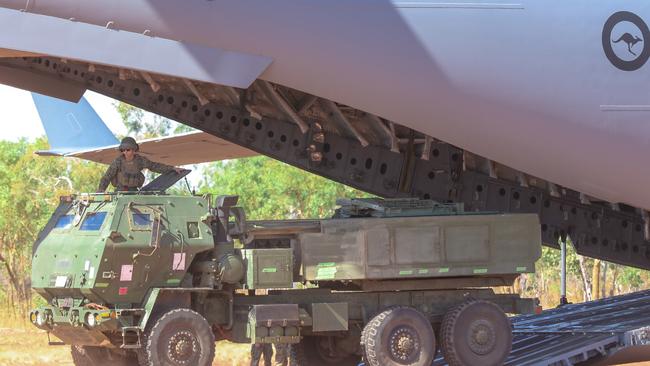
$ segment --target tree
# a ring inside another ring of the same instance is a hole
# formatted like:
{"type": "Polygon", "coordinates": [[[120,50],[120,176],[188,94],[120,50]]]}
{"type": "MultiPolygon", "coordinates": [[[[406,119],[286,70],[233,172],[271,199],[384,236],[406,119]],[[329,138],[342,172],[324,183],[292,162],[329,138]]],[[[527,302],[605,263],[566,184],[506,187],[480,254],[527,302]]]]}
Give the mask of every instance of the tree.
{"type": "Polygon", "coordinates": [[[144,128],[143,118],[144,116],[144,111],[140,109],[123,102],[116,102],[114,105],[127,129],[127,134],[132,134],[136,136],[140,135],[144,128]]]}
{"type": "Polygon", "coordinates": [[[158,137],[194,131],[192,127],[179,123],[158,115],[146,114],[143,110],[123,102],[116,102],[114,105],[127,129],[127,134],[137,139],[158,137]]]}
{"type": "Polygon", "coordinates": [[[29,280],[31,253],[31,246],[40,230],[46,223],[59,201],[59,196],[81,191],[94,191],[103,168],[97,164],[72,159],[44,158],[35,155],[34,151],[47,149],[47,143],[43,137],[30,144],[24,140],[17,142],[0,141],[0,264],[6,273],[10,286],[10,291],[5,292],[11,304],[15,303],[26,310],[30,303],[29,280]]]}
{"type": "Polygon", "coordinates": [[[255,157],[214,163],[205,168],[203,172],[203,179],[200,185],[201,192],[210,192],[214,194],[236,194],[240,196],[239,205],[245,208],[248,217],[255,219],[278,219],[327,217],[333,214],[336,198],[343,197],[355,197],[368,196],[368,194],[352,188],[290,166],[273,159],[259,156],[255,157]]]}

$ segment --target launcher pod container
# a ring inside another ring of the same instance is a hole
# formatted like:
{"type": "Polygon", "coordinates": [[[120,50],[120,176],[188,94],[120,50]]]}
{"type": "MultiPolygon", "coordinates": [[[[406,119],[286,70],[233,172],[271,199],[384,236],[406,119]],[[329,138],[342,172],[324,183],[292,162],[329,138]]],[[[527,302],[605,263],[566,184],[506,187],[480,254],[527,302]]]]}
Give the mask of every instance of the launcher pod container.
{"type": "Polygon", "coordinates": [[[50,343],[71,345],[74,365],[211,365],[215,354],[215,341],[225,339],[233,342],[285,344],[295,365],[356,365],[363,358],[368,365],[430,365],[439,347],[450,365],[501,365],[511,349],[511,325],[505,313],[531,313],[537,302],[510,294],[496,294],[491,288],[511,285],[518,274],[532,272],[540,253],[540,227],[535,214],[464,213],[460,206],[413,200],[344,200],[335,219],[270,221],[248,221],[235,196],[177,196],[165,194],[164,187],[135,193],[92,194],[64,197],[34,246],[32,286],[48,303],[30,312],[31,323],[59,340],[50,343]]]}

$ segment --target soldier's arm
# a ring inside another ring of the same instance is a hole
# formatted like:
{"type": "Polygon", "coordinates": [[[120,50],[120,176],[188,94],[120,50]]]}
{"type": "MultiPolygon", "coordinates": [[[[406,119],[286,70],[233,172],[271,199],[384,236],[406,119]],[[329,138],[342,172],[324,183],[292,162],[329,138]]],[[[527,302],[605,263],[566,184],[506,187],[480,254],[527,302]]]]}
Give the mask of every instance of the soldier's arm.
{"type": "Polygon", "coordinates": [[[174,169],[175,169],[175,167],[164,164],[151,161],[145,157],[141,156],[143,163],[143,167],[146,168],[151,171],[162,174],[174,169]]]}
{"type": "Polygon", "coordinates": [[[106,191],[111,180],[117,173],[118,169],[118,162],[116,158],[110,165],[100,180],[99,186],[98,188],[98,192],[102,192],[106,191]]]}

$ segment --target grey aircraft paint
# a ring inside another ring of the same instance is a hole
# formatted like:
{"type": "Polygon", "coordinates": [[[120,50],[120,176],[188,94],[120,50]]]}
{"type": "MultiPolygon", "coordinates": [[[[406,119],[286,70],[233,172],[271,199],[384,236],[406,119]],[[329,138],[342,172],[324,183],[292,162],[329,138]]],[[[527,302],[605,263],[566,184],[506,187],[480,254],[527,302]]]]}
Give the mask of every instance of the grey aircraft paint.
{"type": "MultiPolygon", "coordinates": [[[[650,171],[644,167],[650,146],[650,127],[646,121],[650,108],[650,95],[646,90],[650,77],[645,60],[649,51],[644,24],[650,21],[650,3],[627,1],[544,1],[536,0],[476,2],[394,1],[363,0],[355,1],[219,1],[127,0],[99,1],[47,0],[32,1],[0,0],[0,6],[25,12],[3,12],[3,16],[26,17],[38,13],[140,34],[186,43],[185,55],[194,56],[193,66],[214,67],[193,48],[231,52],[246,58],[262,57],[272,61],[259,78],[314,94],[384,117],[512,167],[602,199],[650,208],[650,195],[643,184],[650,181],[650,171]],[[608,24],[613,15],[628,12],[643,22],[630,21],[630,17],[608,24]]],[[[14,38],[13,44],[30,41],[21,37],[38,37],[34,34],[2,29],[14,38]]],[[[46,37],[50,48],[65,50],[66,45],[57,43],[57,38],[46,37]]],[[[101,51],[89,49],[84,56],[102,61],[101,51]]],[[[149,62],[155,65],[160,56],[152,50],[149,62]]],[[[10,45],[0,43],[0,48],[16,49],[10,45]]]]}

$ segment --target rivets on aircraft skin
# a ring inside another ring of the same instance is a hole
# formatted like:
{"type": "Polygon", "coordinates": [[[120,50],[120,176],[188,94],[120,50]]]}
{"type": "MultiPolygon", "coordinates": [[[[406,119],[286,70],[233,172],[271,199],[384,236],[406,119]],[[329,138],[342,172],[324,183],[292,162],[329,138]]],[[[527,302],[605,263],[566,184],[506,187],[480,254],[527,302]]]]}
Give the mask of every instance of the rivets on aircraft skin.
{"type": "MultiPolygon", "coordinates": [[[[406,158],[405,154],[372,144],[361,150],[358,141],[335,134],[326,134],[327,151],[323,151],[323,165],[309,166],[309,156],[302,149],[309,144],[310,136],[303,136],[296,124],[288,120],[277,120],[248,113],[256,107],[246,104],[221,105],[212,102],[201,108],[198,100],[189,92],[177,93],[160,81],[162,88],[154,94],[147,82],[126,79],[130,70],[116,70],[112,73],[97,69],[93,72],[87,72],[87,65],[71,60],[64,66],[53,69],[53,61],[43,57],[33,58],[0,59],[2,65],[45,73],[83,84],[89,89],[188,124],[235,143],[244,144],[245,132],[256,134],[255,150],[301,168],[306,168],[331,179],[354,185],[363,190],[385,197],[396,196],[400,187],[413,196],[443,201],[451,200],[465,203],[468,210],[538,212],[544,229],[542,234],[547,245],[557,247],[555,238],[564,232],[572,236],[579,253],[626,264],[650,268],[650,252],[646,254],[645,247],[649,244],[643,236],[643,230],[635,231],[635,224],[640,228],[644,218],[625,207],[616,212],[607,207],[601,207],[579,200],[579,193],[557,187],[549,182],[546,189],[521,186],[521,181],[512,181],[484,172],[463,169],[465,151],[436,140],[430,142],[431,159],[422,161],[420,152],[415,152],[415,167],[401,178],[400,173],[406,158]],[[601,243],[607,234],[610,246],[589,246],[589,239],[594,234],[601,243]],[[567,216],[557,216],[559,204],[565,205],[571,214],[567,216]],[[589,215],[596,211],[600,217],[594,222],[582,219],[583,213],[589,215]],[[243,121],[252,117],[260,122],[260,130],[256,129],[256,123],[249,121],[249,127],[243,127],[243,121]],[[370,170],[363,170],[363,164],[369,157],[373,160],[370,170]],[[478,183],[483,187],[476,200],[473,192],[478,183]],[[400,183],[404,177],[412,180],[411,184],[403,187],[400,183]],[[227,131],[219,128],[225,121],[230,127],[227,131]],[[357,164],[352,168],[349,163],[354,155],[357,164]],[[626,238],[625,245],[618,245],[617,239],[626,238]],[[427,177],[427,172],[435,172],[433,181],[427,177]],[[354,169],[369,173],[364,176],[357,173],[354,169]],[[515,190],[521,195],[518,200],[514,198],[515,190]],[[621,223],[624,219],[629,223],[626,228],[621,223]],[[463,196],[463,191],[470,191],[471,195],[463,196]],[[108,81],[115,81],[113,86],[108,86],[108,81]],[[293,147],[294,140],[298,142],[299,147],[293,147]],[[210,117],[204,116],[209,109],[210,117]],[[351,182],[350,176],[358,178],[351,182]],[[171,97],[174,104],[168,104],[171,97]],[[103,82],[98,83],[98,75],[103,82]],[[572,211],[577,207],[577,215],[572,211]],[[646,255],[633,255],[640,252],[646,255]]],[[[398,143],[393,122],[381,121],[390,124],[389,133],[398,143]]],[[[290,90],[281,86],[272,86],[277,89],[290,90]]]]}

